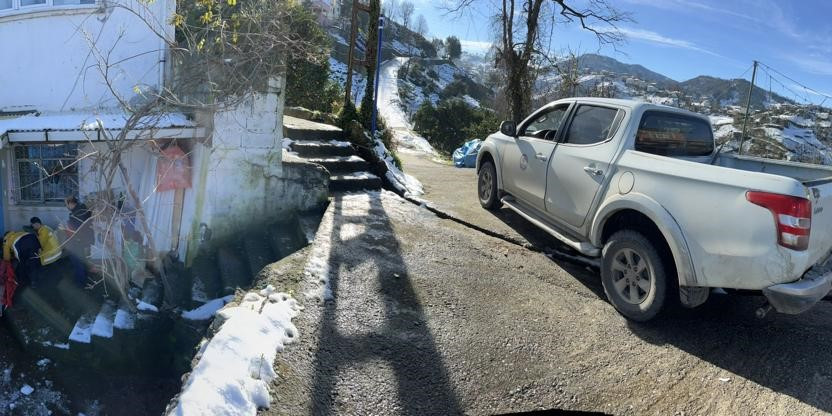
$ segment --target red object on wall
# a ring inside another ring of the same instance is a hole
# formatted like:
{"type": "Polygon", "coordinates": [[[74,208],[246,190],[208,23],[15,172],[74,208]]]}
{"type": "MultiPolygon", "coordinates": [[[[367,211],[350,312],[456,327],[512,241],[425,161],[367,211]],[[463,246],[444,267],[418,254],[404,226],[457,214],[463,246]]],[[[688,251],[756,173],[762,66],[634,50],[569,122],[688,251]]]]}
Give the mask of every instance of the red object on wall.
{"type": "Polygon", "coordinates": [[[162,150],[162,154],[157,162],[157,192],[180,189],[186,189],[191,187],[191,165],[188,157],[182,149],[176,145],[172,145],[162,150]]]}

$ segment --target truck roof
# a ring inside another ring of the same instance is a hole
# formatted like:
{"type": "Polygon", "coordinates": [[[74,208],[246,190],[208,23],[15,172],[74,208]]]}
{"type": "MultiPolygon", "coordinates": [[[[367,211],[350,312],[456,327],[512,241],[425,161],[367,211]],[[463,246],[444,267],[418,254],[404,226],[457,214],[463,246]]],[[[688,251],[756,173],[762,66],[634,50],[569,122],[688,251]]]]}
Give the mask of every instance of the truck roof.
{"type": "Polygon", "coordinates": [[[617,106],[630,108],[634,110],[650,110],[652,109],[666,111],[698,117],[709,121],[709,119],[704,115],[679,108],[670,106],[645,102],[636,100],[628,99],[598,98],[600,97],[571,97],[555,101],[555,103],[560,102],[578,101],[584,103],[592,103],[613,105],[617,106]]]}

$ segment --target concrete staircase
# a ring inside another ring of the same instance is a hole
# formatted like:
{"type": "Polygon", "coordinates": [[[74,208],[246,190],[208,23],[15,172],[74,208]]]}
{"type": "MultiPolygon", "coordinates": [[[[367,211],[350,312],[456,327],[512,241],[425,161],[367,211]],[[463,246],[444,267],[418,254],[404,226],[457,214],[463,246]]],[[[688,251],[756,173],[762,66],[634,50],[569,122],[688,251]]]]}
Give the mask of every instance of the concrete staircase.
{"type": "Polygon", "coordinates": [[[315,236],[322,212],[299,213],[278,222],[240,233],[237,237],[219,244],[220,248],[199,253],[186,276],[170,277],[194,282],[190,303],[172,311],[162,311],[163,289],[158,279],[148,279],[142,288],[132,287],[129,293],[130,301],[136,308],[118,302],[115,297],[77,287],[73,281],[71,266],[66,258],[49,267],[50,276],[36,289],[23,286],[16,295],[14,306],[6,311],[4,318],[15,336],[25,349],[39,356],[103,371],[151,373],[164,373],[173,370],[186,371],[193,355],[193,348],[201,339],[210,323],[210,316],[205,320],[185,319],[179,312],[195,309],[208,301],[232,294],[239,288],[248,289],[257,273],[266,266],[306,246],[315,236]]]}
{"type": "Polygon", "coordinates": [[[369,171],[370,167],[366,160],[357,155],[355,148],[348,142],[339,140],[343,137],[343,132],[336,127],[286,116],[284,116],[284,136],[292,141],[288,148],[302,159],[322,166],[330,172],[330,192],[356,192],[382,189],[382,179],[369,171]]]}

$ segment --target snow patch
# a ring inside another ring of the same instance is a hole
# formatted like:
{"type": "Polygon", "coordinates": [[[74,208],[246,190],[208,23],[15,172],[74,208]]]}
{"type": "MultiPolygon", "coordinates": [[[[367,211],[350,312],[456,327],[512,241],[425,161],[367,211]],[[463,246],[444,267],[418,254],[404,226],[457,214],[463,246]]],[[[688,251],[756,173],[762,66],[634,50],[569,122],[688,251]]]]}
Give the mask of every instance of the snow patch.
{"type": "Polygon", "coordinates": [[[233,299],[234,295],[230,295],[220,298],[211,300],[197,308],[189,311],[182,312],[182,316],[184,319],[198,321],[207,320],[213,318],[217,311],[219,310],[233,299]]]}
{"type": "Polygon", "coordinates": [[[278,376],[273,369],[273,363],[277,353],[298,337],[298,331],[291,321],[302,309],[292,297],[284,293],[279,293],[270,285],[259,293],[247,293],[239,306],[225,308],[217,314],[225,321],[215,336],[204,345],[197,363],[186,382],[174,408],[167,413],[171,415],[253,415],[260,409],[268,408],[270,404],[269,384],[278,376]]]}
{"type": "Polygon", "coordinates": [[[137,309],[141,311],[155,312],[159,312],[157,307],[153,305],[140,300],[137,305],[137,309]]]}

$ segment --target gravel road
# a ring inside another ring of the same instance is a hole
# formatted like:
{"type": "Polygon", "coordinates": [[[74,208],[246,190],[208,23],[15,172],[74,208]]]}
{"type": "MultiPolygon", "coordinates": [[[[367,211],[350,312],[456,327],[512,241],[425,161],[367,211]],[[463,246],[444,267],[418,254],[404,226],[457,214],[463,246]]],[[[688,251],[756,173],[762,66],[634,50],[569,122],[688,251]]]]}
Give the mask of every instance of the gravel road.
{"type": "MultiPolygon", "coordinates": [[[[324,276],[335,299],[322,303],[299,295],[307,308],[296,321],[301,340],[279,355],[271,409],[263,414],[494,414],[555,408],[621,414],[820,414],[832,411],[832,305],[825,303],[798,317],[772,314],[760,321],[752,314],[762,301],[760,297],[717,295],[697,310],[679,312],[649,324],[628,323],[605,301],[597,270],[578,263],[561,261],[441,218],[388,192],[336,197],[327,211],[314,246],[302,253],[323,253],[330,273],[303,277],[302,265],[289,266],[280,273],[300,281],[298,292],[313,293],[324,276]]],[[[473,172],[404,157],[405,169],[423,182],[428,200],[488,229],[523,238],[536,246],[558,247],[507,213],[490,214],[476,207],[473,172]]]]}

